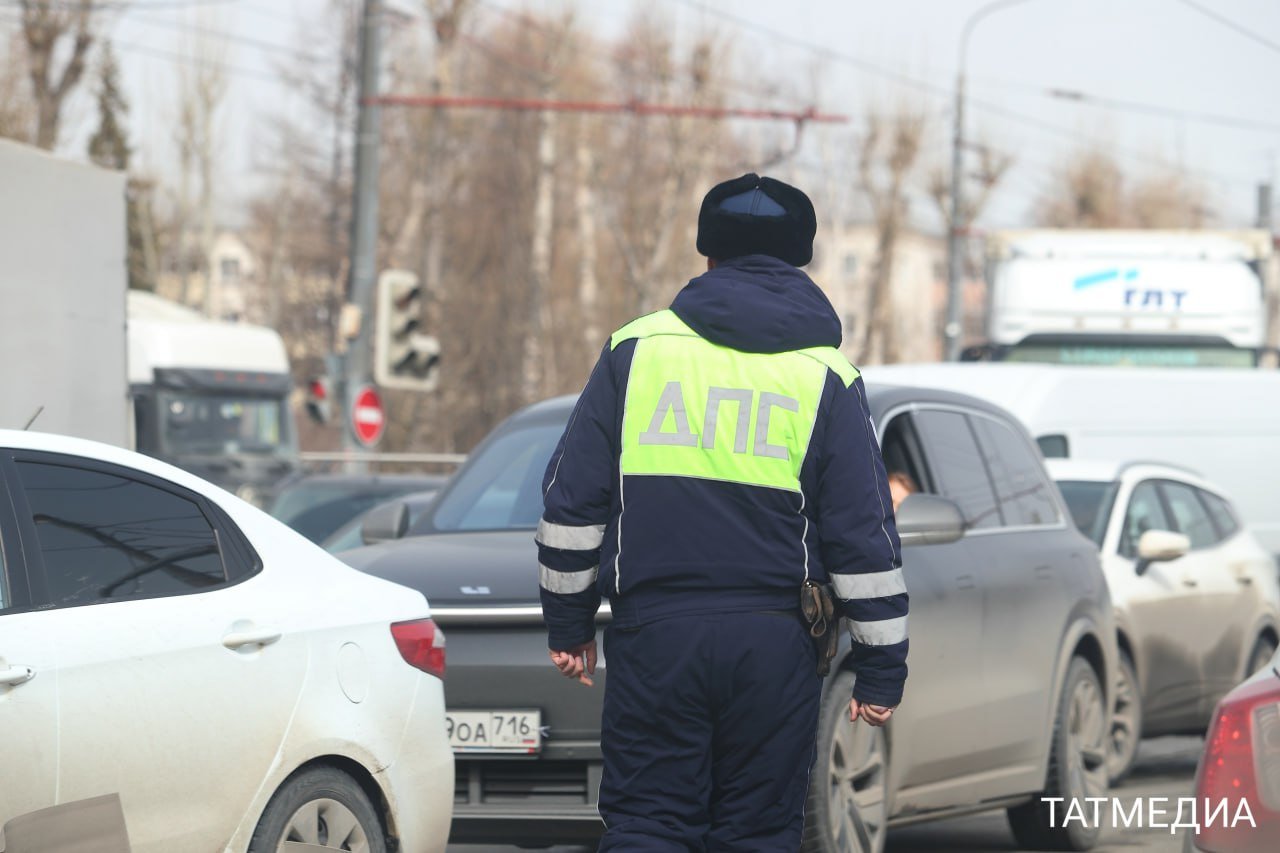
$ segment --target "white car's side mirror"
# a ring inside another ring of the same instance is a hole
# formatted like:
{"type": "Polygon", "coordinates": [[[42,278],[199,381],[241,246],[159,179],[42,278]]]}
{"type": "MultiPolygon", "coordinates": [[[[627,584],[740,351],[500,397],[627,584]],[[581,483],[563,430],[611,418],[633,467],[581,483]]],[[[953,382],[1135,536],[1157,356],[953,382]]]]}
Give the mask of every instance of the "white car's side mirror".
{"type": "Polygon", "coordinates": [[[1185,555],[1190,549],[1190,540],[1186,535],[1166,530],[1149,530],[1141,535],[1138,544],[1138,562],[1135,568],[1137,574],[1143,575],[1151,562],[1172,561],[1185,555]]]}

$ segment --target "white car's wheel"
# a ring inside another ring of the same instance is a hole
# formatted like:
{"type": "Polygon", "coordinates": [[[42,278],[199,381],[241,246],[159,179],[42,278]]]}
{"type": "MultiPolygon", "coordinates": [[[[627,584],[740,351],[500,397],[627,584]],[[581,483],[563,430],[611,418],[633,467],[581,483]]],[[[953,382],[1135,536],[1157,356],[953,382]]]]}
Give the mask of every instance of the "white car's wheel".
{"type": "Polygon", "coordinates": [[[1136,761],[1142,730],[1142,700],[1135,670],[1132,661],[1126,653],[1121,652],[1110,736],[1108,740],[1107,768],[1111,784],[1115,785],[1128,775],[1136,761]]]}
{"type": "Polygon", "coordinates": [[[824,698],[819,721],[816,763],[811,773],[802,850],[806,853],[882,853],[886,842],[888,811],[888,750],[884,729],[861,722],[851,723],[848,717],[853,680],[852,674],[842,671],[836,675],[824,698]]]}
{"type": "Polygon", "coordinates": [[[1269,665],[1277,649],[1276,643],[1265,635],[1259,637],[1250,655],[1245,675],[1250,676],[1269,665]]]}
{"type": "Polygon", "coordinates": [[[301,853],[318,849],[329,849],[354,853],[386,853],[387,847],[383,825],[366,792],[349,776],[334,768],[317,767],[292,777],[271,799],[250,843],[250,853],[301,853]]]}

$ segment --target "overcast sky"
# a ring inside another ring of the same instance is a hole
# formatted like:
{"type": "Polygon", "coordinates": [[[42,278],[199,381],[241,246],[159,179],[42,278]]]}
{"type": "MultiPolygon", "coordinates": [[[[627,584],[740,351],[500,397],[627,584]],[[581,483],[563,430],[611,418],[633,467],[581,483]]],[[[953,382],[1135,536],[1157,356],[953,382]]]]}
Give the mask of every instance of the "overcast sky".
{"type": "MultiPolygon", "coordinates": [[[[1252,225],[1257,182],[1273,179],[1280,153],[1280,124],[1273,82],[1280,74],[1280,3],[1275,0],[1025,0],[994,12],[974,27],[968,48],[969,132],[1015,155],[1017,164],[983,219],[988,227],[1021,224],[1063,153],[1095,139],[1111,147],[1125,166],[1138,170],[1165,163],[1187,169],[1207,185],[1222,225],[1252,225]],[[1047,96],[1049,89],[1074,90],[1129,106],[1090,106],[1047,96]]],[[[711,29],[733,40],[737,77],[745,82],[733,105],[805,108],[816,78],[824,111],[857,116],[869,105],[909,100],[926,108],[935,125],[930,164],[946,165],[953,91],[963,25],[990,0],[644,0],[640,7],[683,39],[711,29]],[[805,95],[792,101],[753,96],[763,83],[805,95]]],[[[173,85],[194,40],[176,25],[185,20],[237,34],[238,41],[218,44],[232,82],[223,129],[229,156],[223,174],[229,188],[247,193],[265,140],[262,129],[266,116],[292,108],[274,80],[274,67],[292,50],[306,49],[301,37],[335,0],[197,0],[195,13],[180,0],[137,0],[111,23],[134,108],[133,137],[157,169],[172,163],[173,85]]],[[[481,0],[477,15],[493,17],[499,8],[577,9],[590,27],[616,34],[638,6],[634,0],[481,0]]],[[[414,0],[387,0],[393,8],[416,14],[414,0]]],[[[77,106],[82,128],[92,119],[91,104],[77,106]]],[[[923,173],[914,186],[919,196],[925,182],[923,173]]],[[[12,19],[0,16],[0,27],[13,27],[12,19]]]]}

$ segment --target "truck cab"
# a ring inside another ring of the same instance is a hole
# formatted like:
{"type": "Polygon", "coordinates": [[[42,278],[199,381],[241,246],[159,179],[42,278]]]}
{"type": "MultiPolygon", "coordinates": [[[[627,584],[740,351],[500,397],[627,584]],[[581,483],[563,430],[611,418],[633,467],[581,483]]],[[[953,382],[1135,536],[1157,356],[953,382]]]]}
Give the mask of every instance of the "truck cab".
{"type": "Polygon", "coordinates": [[[140,452],[159,458],[211,481],[254,503],[262,503],[280,480],[298,469],[298,439],[289,400],[292,384],[284,342],[274,330],[246,324],[211,321],[196,312],[142,291],[128,292],[128,370],[134,446],[140,452]]]}
{"type": "Polygon", "coordinates": [[[1036,229],[993,233],[988,244],[989,342],[968,352],[967,359],[1105,366],[1256,367],[1266,340],[1266,302],[1261,272],[1271,253],[1271,236],[1263,231],[1056,230],[1036,229]]]}

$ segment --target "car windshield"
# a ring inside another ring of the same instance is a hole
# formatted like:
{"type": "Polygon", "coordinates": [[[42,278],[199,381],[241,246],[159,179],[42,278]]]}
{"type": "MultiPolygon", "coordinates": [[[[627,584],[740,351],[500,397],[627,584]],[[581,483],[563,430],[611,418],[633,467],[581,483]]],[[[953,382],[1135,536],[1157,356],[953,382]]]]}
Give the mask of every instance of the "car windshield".
{"type": "Polygon", "coordinates": [[[423,491],[397,498],[389,502],[381,502],[359,514],[320,542],[321,546],[331,553],[338,553],[363,546],[362,529],[367,516],[376,509],[396,501],[403,501],[408,509],[410,526],[414,525],[429,507],[437,491],[423,491]]]}
{"type": "Polygon", "coordinates": [[[288,402],[277,398],[166,392],[160,398],[161,431],[164,445],[170,454],[217,455],[242,453],[268,455],[292,452],[294,440],[286,407],[288,402]]]}
{"type": "Polygon", "coordinates": [[[436,531],[535,529],[543,511],[541,484],[546,467],[564,429],[562,424],[544,424],[515,429],[495,439],[461,471],[428,520],[436,531]]]}
{"type": "Polygon", "coordinates": [[[1220,346],[1162,346],[1137,343],[1127,344],[1063,344],[1020,344],[1009,349],[1002,360],[1013,362],[1049,363],[1075,365],[1143,367],[1253,367],[1257,361],[1254,350],[1220,346]]]}
{"type": "Polygon", "coordinates": [[[313,541],[319,542],[329,536],[345,523],[389,498],[426,488],[430,481],[404,480],[350,481],[340,480],[329,482],[310,480],[303,480],[282,490],[268,512],[276,518],[313,541]]]}
{"type": "Polygon", "coordinates": [[[1077,527],[1101,548],[1107,525],[1118,486],[1116,482],[1061,480],[1058,484],[1077,527]]]}

